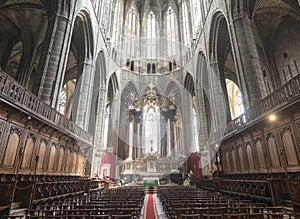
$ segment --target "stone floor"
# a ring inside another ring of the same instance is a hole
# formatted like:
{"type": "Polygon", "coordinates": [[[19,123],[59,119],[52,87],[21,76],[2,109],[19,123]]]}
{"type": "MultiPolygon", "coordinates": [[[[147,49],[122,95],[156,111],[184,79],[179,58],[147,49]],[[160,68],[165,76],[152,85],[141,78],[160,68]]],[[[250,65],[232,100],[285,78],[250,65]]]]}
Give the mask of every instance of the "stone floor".
{"type": "MultiPolygon", "coordinates": [[[[155,193],[154,195],[156,206],[157,211],[159,219],[168,219],[168,218],[163,209],[162,203],[161,202],[155,193]]],[[[145,203],[144,206],[143,206],[141,215],[142,215],[140,219],[143,219],[143,215],[145,203]]],[[[146,201],[147,196],[146,194],[145,199],[146,201]]]]}
{"type": "Polygon", "coordinates": [[[168,219],[168,218],[165,212],[164,212],[162,204],[160,200],[156,195],[155,193],[155,198],[156,206],[159,218],[160,219],[168,219]]]}

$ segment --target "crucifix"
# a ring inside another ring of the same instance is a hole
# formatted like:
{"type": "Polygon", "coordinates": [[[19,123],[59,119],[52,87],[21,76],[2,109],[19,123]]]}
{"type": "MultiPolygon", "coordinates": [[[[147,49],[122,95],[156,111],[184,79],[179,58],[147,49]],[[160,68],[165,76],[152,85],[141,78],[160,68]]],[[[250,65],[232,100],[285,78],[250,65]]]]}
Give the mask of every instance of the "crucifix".
{"type": "Polygon", "coordinates": [[[150,89],[151,93],[153,93],[153,89],[155,86],[152,81],[148,86],[150,89]]]}

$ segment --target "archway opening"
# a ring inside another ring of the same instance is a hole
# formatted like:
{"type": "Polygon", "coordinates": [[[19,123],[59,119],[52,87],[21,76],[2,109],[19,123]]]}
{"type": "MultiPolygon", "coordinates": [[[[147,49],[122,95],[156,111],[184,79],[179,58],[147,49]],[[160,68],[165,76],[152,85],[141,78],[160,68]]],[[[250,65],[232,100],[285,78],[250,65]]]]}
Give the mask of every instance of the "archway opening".
{"type": "Polygon", "coordinates": [[[58,106],[57,108],[60,113],[66,117],[66,118],[71,119],[73,102],[74,98],[74,94],[76,85],[76,79],[71,79],[65,83],[59,95],[58,102],[58,106]]]}
{"type": "Polygon", "coordinates": [[[159,108],[155,107],[151,106],[152,107],[147,107],[146,111],[145,120],[145,149],[146,153],[150,153],[153,152],[157,153],[158,151],[158,147],[159,137],[158,132],[159,120],[158,122],[159,117],[157,109],[159,108]]]}
{"type": "Polygon", "coordinates": [[[242,95],[240,90],[238,86],[231,80],[227,79],[225,79],[226,83],[226,87],[228,96],[229,108],[230,108],[231,118],[234,119],[244,113],[244,108],[242,99],[242,95]]]}

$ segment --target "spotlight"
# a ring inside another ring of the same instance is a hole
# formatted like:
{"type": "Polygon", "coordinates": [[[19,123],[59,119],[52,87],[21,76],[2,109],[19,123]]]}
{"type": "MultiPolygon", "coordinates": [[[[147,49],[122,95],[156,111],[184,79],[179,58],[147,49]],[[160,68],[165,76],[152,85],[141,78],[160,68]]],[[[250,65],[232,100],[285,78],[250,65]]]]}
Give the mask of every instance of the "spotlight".
{"type": "Polygon", "coordinates": [[[270,115],[269,116],[269,120],[272,122],[276,121],[277,117],[273,114],[272,114],[270,115]]]}

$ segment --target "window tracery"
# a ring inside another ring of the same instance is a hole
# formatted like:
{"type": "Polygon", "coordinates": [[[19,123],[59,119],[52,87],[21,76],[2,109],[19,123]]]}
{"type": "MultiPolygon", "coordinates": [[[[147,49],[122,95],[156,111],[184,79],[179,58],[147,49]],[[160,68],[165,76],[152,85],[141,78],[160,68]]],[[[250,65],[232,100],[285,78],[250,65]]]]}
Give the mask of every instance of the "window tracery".
{"type": "Polygon", "coordinates": [[[152,11],[148,14],[147,23],[147,58],[152,59],[156,58],[155,57],[156,51],[156,20],[155,15],[153,11],[152,11]]]}

